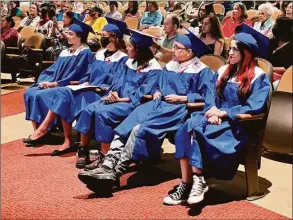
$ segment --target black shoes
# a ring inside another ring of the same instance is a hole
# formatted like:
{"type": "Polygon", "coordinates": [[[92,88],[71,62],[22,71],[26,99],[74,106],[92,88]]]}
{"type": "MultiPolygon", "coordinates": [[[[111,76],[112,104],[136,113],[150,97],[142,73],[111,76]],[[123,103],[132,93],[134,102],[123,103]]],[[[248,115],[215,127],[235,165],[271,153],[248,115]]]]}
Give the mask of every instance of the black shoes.
{"type": "Polygon", "coordinates": [[[86,165],[90,163],[90,161],[89,157],[90,157],[88,148],[87,147],[79,146],[79,148],[77,152],[77,155],[76,168],[81,169],[83,169],[86,165]]]}
{"type": "Polygon", "coordinates": [[[59,156],[69,153],[74,152],[78,149],[76,147],[70,146],[69,147],[63,150],[54,150],[51,154],[51,156],[59,156]]]}
{"type": "Polygon", "coordinates": [[[50,134],[48,131],[47,133],[35,140],[33,140],[29,137],[31,137],[31,135],[28,137],[23,139],[23,143],[27,146],[25,147],[31,147],[39,145],[46,144],[46,143],[49,139],[51,135],[50,134]]]}

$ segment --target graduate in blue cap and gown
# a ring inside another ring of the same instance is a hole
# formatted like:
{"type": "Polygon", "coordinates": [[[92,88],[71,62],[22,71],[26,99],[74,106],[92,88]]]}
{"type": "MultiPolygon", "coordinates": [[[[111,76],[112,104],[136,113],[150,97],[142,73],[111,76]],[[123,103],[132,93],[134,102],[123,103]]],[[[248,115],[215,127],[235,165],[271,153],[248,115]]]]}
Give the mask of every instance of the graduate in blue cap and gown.
{"type": "Polygon", "coordinates": [[[144,95],[152,94],[156,87],[156,83],[161,70],[160,65],[154,57],[149,47],[153,45],[153,41],[152,36],[146,34],[138,31],[132,30],[131,33],[130,41],[127,45],[127,49],[129,58],[125,61],[121,61],[121,65],[116,69],[117,74],[106,95],[100,101],[90,104],[81,114],[75,127],[76,130],[81,133],[81,145],[78,152],[78,159],[76,165],[79,168],[83,168],[89,161],[89,152],[87,147],[90,139],[89,134],[91,127],[94,127],[94,137],[101,145],[100,156],[107,153],[114,136],[114,129],[137,107],[144,101],[144,95]]]}
{"type": "Polygon", "coordinates": [[[74,88],[78,88],[79,86],[63,87],[54,87],[57,89],[50,89],[44,101],[49,109],[49,111],[44,121],[34,133],[30,137],[30,141],[25,143],[28,145],[33,145],[43,142],[42,138],[48,131],[48,129],[53,120],[58,116],[60,117],[62,122],[65,140],[58,150],[53,151],[52,156],[57,156],[76,150],[71,144],[71,137],[72,123],[80,113],[84,109],[91,103],[100,100],[101,94],[94,91],[95,86],[103,90],[109,87],[115,74],[118,62],[123,58],[127,58],[127,54],[125,53],[126,47],[123,38],[123,28],[119,28],[121,27],[110,23],[103,28],[101,42],[104,49],[98,51],[84,78],[79,81],[79,85],[81,85],[80,89],[74,90],[74,88]]]}
{"type": "Polygon", "coordinates": [[[246,146],[247,140],[247,134],[245,128],[238,121],[236,114],[258,114],[264,112],[265,110],[271,86],[267,74],[257,66],[255,59],[259,48],[255,39],[250,34],[244,33],[237,33],[231,43],[231,47],[229,53],[229,64],[222,66],[217,72],[218,76],[213,105],[202,112],[194,112],[191,117],[178,131],[175,136],[175,142],[176,150],[175,157],[180,160],[180,164],[182,176],[182,181],[169,195],[164,198],[163,203],[170,205],[177,205],[187,201],[188,205],[198,203],[204,199],[204,195],[208,190],[208,186],[203,176],[203,171],[208,167],[210,176],[220,179],[232,180],[241,161],[243,150],[246,146]]]}
{"type": "MultiPolygon", "coordinates": [[[[41,73],[36,83],[26,90],[24,97],[26,112],[25,119],[32,121],[34,129],[37,129],[40,124],[45,118],[49,110],[45,103],[40,98],[41,96],[46,97],[47,92],[51,89],[55,87],[60,87],[69,85],[70,81],[80,80],[84,77],[90,63],[92,62],[93,58],[92,52],[89,49],[85,44],[89,32],[93,32],[91,27],[78,20],[75,20],[75,23],[70,26],[68,36],[68,43],[73,46],[65,50],[63,50],[55,63],[41,73]]],[[[31,140],[28,137],[26,140],[27,141],[31,140]]]]}
{"type": "Polygon", "coordinates": [[[175,40],[174,49],[174,56],[173,60],[169,62],[163,70],[160,75],[158,86],[153,96],[153,101],[148,102],[136,108],[114,131],[116,135],[106,156],[104,161],[100,161],[100,165],[90,172],[84,172],[79,175],[88,175],[95,178],[108,181],[110,178],[114,181],[125,171],[131,159],[138,160],[154,157],[160,154],[161,145],[168,132],[177,131],[187,118],[188,111],[186,107],[186,103],[206,102],[207,104],[212,103],[213,93],[215,85],[216,77],[213,71],[199,60],[199,57],[213,52],[208,46],[192,33],[187,30],[189,34],[183,35],[178,35],[175,40]]]}

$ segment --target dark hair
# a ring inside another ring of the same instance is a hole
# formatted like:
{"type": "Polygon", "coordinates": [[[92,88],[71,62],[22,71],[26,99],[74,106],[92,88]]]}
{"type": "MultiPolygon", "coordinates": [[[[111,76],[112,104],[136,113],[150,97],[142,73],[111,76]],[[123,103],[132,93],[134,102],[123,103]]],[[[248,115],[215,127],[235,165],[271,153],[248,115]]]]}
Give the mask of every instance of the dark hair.
{"type": "Polygon", "coordinates": [[[242,16],[241,14],[240,20],[243,21],[248,17],[247,13],[247,9],[245,4],[241,2],[237,2],[232,6],[235,7],[233,6],[238,5],[241,11],[242,11],[242,16]]]}
{"type": "Polygon", "coordinates": [[[179,17],[175,14],[170,14],[166,16],[172,19],[171,20],[172,24],[177,26],[177,29],[180,28],[180,21],[179,17]]]}
{"type": "Polygon", "coordinates": [[[141,66],[142,68],[143,69],[149,66],[149,61],[154,58],[154,56],[150,48],[146,47],[144,47],[134,44],[136,43],[132,41],[134,40],[129,40],[132,45],[133,45],[137,52],[137,58],[135,60],[137,61],[137,65],[138,67],[141,66]]]}
{"type": "Polygon", "coordinates": [[[277,18],[274,26],[272,30],[272,32],[277,41],[281,41],[286,42],[292,41],[293,35],[293,20],[290,18],[283,16],[277,18]]]}
{"type": "Polygon", "coordinates": [[[113,42],[115,46],[118,50],[123,50],[121,51],[126,52],[126,46],[125,42],[123,38],[123,34],[121,37],[118,36],[114,33],[110,33],[110,37],[114,37],[115,39],[115,41],[113,42]]]}
{"type": "Polygon", "coordinates": [[[157,1],[149,1],[148,3],[153,5],[157,11],[159,8],[159,6],[157,1]]]}
{"type": "Polygon", "coordinates": [[[291,1],[283,1],[281,6],[280,9],[283,15],[284,14],[285,16],[286,12],[286,9],[290,2],[291,4],[291,1]]]}
{"type": "MultiPolygon", "coordinates": [[[[224,39],[224,37],[221,27],[220,22],[217,16],[212,15],[208,15],[204,17],[203,20],[207,18],[208,18],[211,24],[211,35],[214,39],[218,40],[220,39],[224,39]]],[[[202,38],[206,37],[206,34],[202,33],[201,32],[200,38],[202,38]]]]}
{"type": "Polygon", "coordinates": [[[71,19],[70,24],[73,24],[74,20],[74,13],[72,11],[68,11],[65,13],[68,18],[69,16],[70,21],[71,19]]]}
{"type": "Polygon", "coordinates": [[[40,11],[39,5],[37,3],[33,2],[29,5],[32,6],[30,5],[35,5],[37,9],[38,14],[40,11]]]}
{"type": "Polygon", "coordinates": [[[15,23],[12,17],[10,16],[6,16],[5,19],[8,23],[10,23],[9,27],[10,25],[10,28],[13,28],[15,25],[15,23]]]}
{"type": "Polygon", "coordinates": [[[220,79],[217,83],[216,91],[218,99],[224,100],[224,90],[229,80],[236,75],[236,81],[240,82],[239,87],[238,96],[242,104],[243,102],[244,104],[247,98],[250,94],[250,88],[251,82],[255,75],[254,68],[255,70],[255,66],[257,66],[255,58],[256,56],[247,45],[239,41],[236,41],[237,48],[238,48],[241,55],[240,67],[237,73],[237,65],[235,64],[230,64],[220,79]]]}
{"type": "Polygon", "coordinates": [[[125,14],[128,14],[129,13],[134,16],[134,14],[135,16],[138,10],[138,1],[132,1],[133,3],[133,9],[131,12],[129,7],[128,6],[127,10],[124,11],[125,14]]]}
{"type": "Polygon", "coordinates": [[[87,36],[85,36],[79,33],[76,33],[76,36],[81,39],[81,43],[84,44],[88,43],[87,42],[87,36]]]}
{"type": "Polygon", "coordinates": [[[45,6],[46,7],[42,7],[40,13],[42,20],[47,14],[49,18],[51,20],[53,20],[53,17],[56,16],[56,13],[54,8],[45,6]]]}
{"type": "Polygon", "coordinates": [[[117,1],[110,1],[109,3],[109,7],[111,5],[115,5],[118,10],[118,5],[117,1]]]}

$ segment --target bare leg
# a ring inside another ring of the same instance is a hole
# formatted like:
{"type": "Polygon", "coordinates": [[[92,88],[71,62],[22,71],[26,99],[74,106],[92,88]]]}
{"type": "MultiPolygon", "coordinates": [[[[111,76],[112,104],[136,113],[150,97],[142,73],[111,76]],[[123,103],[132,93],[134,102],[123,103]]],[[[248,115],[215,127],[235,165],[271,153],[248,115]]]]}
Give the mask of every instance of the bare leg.
{"type": "Polygon", "coordinates": [[[36,121],[31,121],[34,131],[36,131],[38,129],[39,125],[36,121]]]}
{"type": "Polygon", "coordinates": [[[57,117],[57,114],[53,112],[50,109],[45,119],[39,127],[35,131],[31,136],[30,138],[33,140],[35,140],[39,138],[48,132],[48,130],[47,130],[52,121],[57,117]]]}
{"type": "Polygon", "coordinates": [[[62,124],[64,132],[64,142],[58,150],[62,151],[63,150],[67,149],[70,146],[72,138],[72,124],[70,123],[68,123],[62,119],[62,124]]]}
{"type": "Polygon", "coordinates": [[[110,148],[111,143],[101,143],[101,151],[106,155],[110,148]]]}
{"type": "Polygon", "coordinates": [[[88,134],[82,134],[82,132],[80,136],[81,140],[81,146],[85,147],[89,145],[90,138],[88,134]]]}
{"type": "Polygon", "coordinates": [[[182,176],[182,182],[186,184],[192,183],[192,170],[189,164],[189,159],[187,158],[181,158],[180,160],[180,164],[182,176]]]}

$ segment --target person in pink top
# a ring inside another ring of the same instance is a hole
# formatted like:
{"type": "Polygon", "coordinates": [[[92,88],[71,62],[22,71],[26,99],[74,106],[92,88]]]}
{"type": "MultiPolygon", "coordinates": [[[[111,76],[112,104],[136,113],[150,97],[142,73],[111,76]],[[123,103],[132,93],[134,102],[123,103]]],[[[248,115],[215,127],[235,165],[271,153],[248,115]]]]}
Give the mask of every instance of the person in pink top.
{"type": "Polygon", "coordinates": [[[244,23],[250,26],[252,26],[252,22],[251,21],[247,19],[247,15],[246,10],[247,10],[245,4],[239,2],[234,4],[231,17],[226,20],[223,24],[222,27],[223,33],[226,38],[230,38],[231,36],[235,34],[235,28],[241,24],[244,23]]]}
{"type": "Polygon", "coordinates": [[[136,18],[139,20],[141,18],[141,14],[139,10],[138,9],[138,1],[129,1],[127,10],[124,11],[123,16],[123,20],[124,20],[129,17],[136,18]]]}

